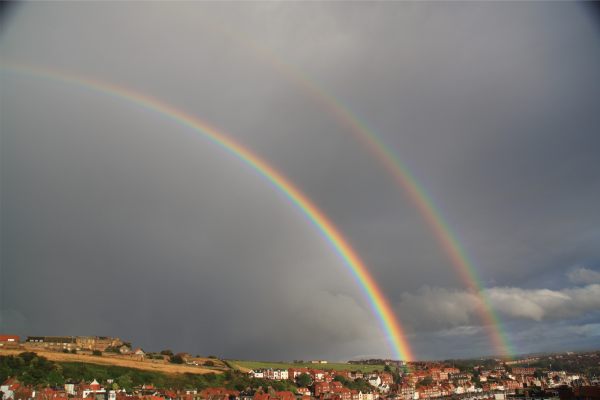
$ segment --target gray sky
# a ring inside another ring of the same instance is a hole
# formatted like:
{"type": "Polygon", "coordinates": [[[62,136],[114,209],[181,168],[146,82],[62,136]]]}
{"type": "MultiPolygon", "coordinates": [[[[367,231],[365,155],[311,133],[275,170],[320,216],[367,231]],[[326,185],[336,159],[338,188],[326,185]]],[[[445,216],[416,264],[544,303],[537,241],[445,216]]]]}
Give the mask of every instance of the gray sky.
{"type": "MultiPolygon", "coordinates": [[[[479,300],[468,291],[413,203],[372,154],[289,73],[285,73],[255,47],[264,48],[346,105],[406,163],[439,208],[473,261],[483,286],[518,352],[592,348],[600,338],[600,113],[600,28],[595,10],[584,4],[528,2],[524,3],[277,3],[273,2],[237,3],[109,3],[31,2],[13,6],[1,19],[0,52],[2,61],[55,69],[126,86],[164,101],[218,127],[269,161],[314,200],[355,246],[396,311],[418,358],[468,357],[495,353],[475,311],[479,300]]],[[[165,348],[226,357],[263,359],[326,358],[334,360],[392,354],[366,299],[340,259],[303,215],[265,180],[229,154],[180,125],[123,100],[53,80],[4,72],[0,73],[1,219],[0,331],[24,335],[89,334],[121,336],[150,351],[165,348]]]]}

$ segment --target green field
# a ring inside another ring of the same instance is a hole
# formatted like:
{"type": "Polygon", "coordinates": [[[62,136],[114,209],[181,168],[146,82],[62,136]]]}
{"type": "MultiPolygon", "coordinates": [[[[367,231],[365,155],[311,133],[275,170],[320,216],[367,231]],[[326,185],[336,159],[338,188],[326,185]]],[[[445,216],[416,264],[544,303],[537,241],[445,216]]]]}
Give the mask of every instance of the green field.
{"type": "Polygon", "coordinates": [[[233,360],[228,360],[228,362],[233,368],[250,370],[251,369],[266,369],[271,368],[275,369],[302,368],[309,368],[327,370],[344,370],[368,372],[379,371],[383,371],[384,365],[355,364],[341,363],[313,364],[309,362],[301,363],[271,362],[234,360],[233,360]]]}

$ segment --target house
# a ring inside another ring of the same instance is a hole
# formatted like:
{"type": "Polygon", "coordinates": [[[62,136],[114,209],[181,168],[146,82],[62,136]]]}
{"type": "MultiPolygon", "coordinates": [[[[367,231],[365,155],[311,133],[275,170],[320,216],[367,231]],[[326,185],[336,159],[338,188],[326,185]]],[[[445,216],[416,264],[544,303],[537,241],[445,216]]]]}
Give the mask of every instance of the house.
{"type": "Polygon", "coordinates": [[[459,386],[456,386],[454,390],[454,394],[464,394],[465,392],[465,388],[463,386],[457,385],[459,386]]]}
{"type": "Polygon", "coordinates": [[[338,396],[339,400],[352,400],[352,394],[350,389],[343,387],[341,387],[341,388],[333,390],[333,393],[338,396]]]}
{"type": "Polygon", "coordinates": [[[20,340],[19,336],[15,335],[0,335],[0,348],[15,348],[19,347],[20,341],[20,340]]]}
{"type": "Polygon", "coordinates": [[[258,378],[262,379],[265,378],[264,370],[260,369],[256,369],[258,370],[252,370],[249,372],[250,376],[254,378],[258,378]]]}
{"type": "Polygon", "coordinates": [[[278,380],[287,380],[289,377],[289,373],[287,369],[270,369],[272,368],[264,370],[264,377],[265,379],[278,380]]]}
{"type": "Polygon", "coordinates": [[[536,368],[522,367],[515,367],[513,368],[512,369],[512,373],[515,375],[522,375],[533,376],[535,373],[536,368]]]}
{"type": "Polygon", "coordinates": [[[404,400],[413,400],[415,395],[415,391],[414,386],[406,384],[402,384],[399,389],[399,393],[404,400]]]}
{"type": "Polygon", "coordinates": [[[104,400],[106,397],[106,391],[99,383],[95,378],[89,385],[80,385],[81,395],[82,398],[87,398],[99,400],[104,400]]]}
{"type": "Polygon", "coordinates": [[[14,397],[14,393],[20,386],[20,385],[19,381],[15,378],[8,378],[7,380],[0,385],[0,392],[2,392],[2,400],[13,399],[14,397]]]}
{"type": "Polygon", "coordinates": [[[508,390],[515,391],[513,390],[518,389],[522,387],[522,385],[520,382],[513,380],[506,380],[508,381],[504,381],[504,387],[508,390]]]}
{"type": "MultiPolygon", "coordinates": [[[[19,386],[14,392],[14,396],[12,397],[16,400],[28,400],[33,398],[37,395],[36,394],[33,388],[29,386],[19,386]]],[[[66,400],[66,395],[62,394],[62,395],[66,400]]]]}
{"type": "Polygon", "coordinates": [[[261,391],[257,391],[254,395],[253,400],[270,400],[270,395],[261,391]]]}
{"type": "MultiPolygon", "coordinates": [[[[67,400],[67,396],[64,392],[50,388],[41,388],[36,392],[35,397],[38,400],[67,400]]],[[[19,399],[18,395],[15,392],[15,400],[19,399]]]]}
{"type": "Polygon", "coordinates": [[[375,387],[379,387],[380,386],[382,382],[381,378],[377,375],[375,375],[369,377],[368,382],[369,384],[375,387]]]}
{"type": "Polygon", "coordinates": [[[314,395],[316,397],[318,397],[323,394],[331,392],[330,385],[329,383],[325,382],[316,382],[313,387],[314,395]]]}
{"type": "Polygon", "coordinates": [[[104,352],[109,348],[117,348],[124,344],[122,340],[118,338],[103,336],[76,336],[75,341],[78,349],[83,349],[92,351],[96,350],[104,352]]]}
{"type": "Polygon", "coordinates": [[[71,383],[67,383],[64,385],[64,389],[67,394],[67,395],[74,396],[76,395],[75,384],[71,383]]]}
{"type": "Polygon", "coordinates": [[[319,370],[310,370],[310,373],[313,378],[314,381],[317,382],[323,382],[325,379],[326,374],[325,371],[319,370]]]}
{"type": "Polygon", "coordinates": [[[296,396],[291,392],[285,391],[266,393],[259,391],[254,394],[253,400],[296,400],[296,396]]]}
{"type": "Polygon", "coordinates": [[[393,375],[389,373],[380,373],[379,376],[381,380],[381,385],[385,385],[389,386],[393,384],[393,375]]]}
{"type": "Polygon", "coordinates": [[[288,391],[279,391],[281,392],[277,392],[273,395],[270,395],[270,399],[273,400],[296,400],[295,396],[292,392],[288,391]]]}
{"type": "Polygon", "coordinates": [[[363,379],[364,378],[364,374],[363,373],[359,371],[354,371],[356,372],[351,372],[349,378],[353,380],[359,379],[363,379]]]}
{"type": "MultiPolygon", "coordinates": [[[[272,372],[274,373],[273,375],[275,380],[288,380],[289,376],[288,371],[287,369],[277,369],[272,372]]],[[[287,396],[287,393],[284,395],[287,396]]],[[[285,392],[280,392],[283,393],[285,392]]]]}
{"type": "Polygon", "coordinates": [[[72,336],[28,336],[24,344],[28,347],[43,348],[51,350],[71,350],[77,348],[76,338],[72,336]]]}
{"type": "Polygon", "coordinates": [[[207,400],[227,400],[231,398],[237,399],[240,395],[239,391],[227,389],[222,387],[218,387],[214,388],[206,388],[200,392],[200,397],[207,400]]]}
{"type": "Polygon", "coordinates": [[[146,354],[141,348],[137,348],[133,351],[132,355],[139,357],[140,359],[144,359],[146,355],[146,354]]]}
{"type": "Polygon", "coordinates": [[[119,338],[100,336],[28,336],[25,342],[26,347],[43,348],[51,350],[69,350],[76,349],[105,351],[108,347],[116,348],[124,344],[119,338]]]}
{"type": "Polygon", "coordinates": [[[419,398],[434,398],[441,397],[441,392],[439,386],[430,385],[428,386],[423,386],[418,390],[419,394],[419,398]]]}
{"type": "Polygon", "coordinates": [[[310,374],[310,372],[308,368],[289,368],[288,371],[288,379],[291,379],[295,380],[299,375],[304,374],[310,374]]]}

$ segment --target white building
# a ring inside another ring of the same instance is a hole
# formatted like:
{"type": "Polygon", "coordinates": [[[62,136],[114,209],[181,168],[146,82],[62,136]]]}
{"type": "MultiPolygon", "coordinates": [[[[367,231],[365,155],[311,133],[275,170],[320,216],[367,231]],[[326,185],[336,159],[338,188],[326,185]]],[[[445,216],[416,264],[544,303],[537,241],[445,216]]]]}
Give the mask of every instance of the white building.
{"type": "Polygon", "coordinates": [[[266,376],[265,375],[263,370],[252,370],[248,373],[254,378],[258,378],[262,379],[266,376]]]}

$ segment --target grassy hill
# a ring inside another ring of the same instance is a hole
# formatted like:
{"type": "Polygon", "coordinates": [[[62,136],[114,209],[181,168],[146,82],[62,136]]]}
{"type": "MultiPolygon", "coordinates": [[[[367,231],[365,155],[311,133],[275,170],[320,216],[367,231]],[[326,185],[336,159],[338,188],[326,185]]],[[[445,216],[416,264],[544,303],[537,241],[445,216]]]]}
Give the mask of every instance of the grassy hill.
{"type": "Polygon", "coordinates": [[[384,365],[357,364],[341,363],[313,364],[309,362],[299,363],[273,362],[238,360],[227,360],[228,364],[233,368],[245,372],[254,369],[266,369],[271,368],[275,369],[302,368],[309,368],[327,370],[346,370],[368,372],[379,371],[383,371],[384,365]]]}
{"type": "MultiPolygon", "coordinates": [[[[62,363],[81,363],[121,367],[170,374],[181,374],[185,373],[194,374],[221,373],[226,367],[220,361],[217,365],[217,360],[211,360],[215,362],[215,367],[211,368],[178,364],[172,364],[162,360],[137,360],[120,356],[105,355],[101,356],[97,356],[81,354],[74,354],[50,351],[35,350],[36,353],[51,361],[62,363]]],[[[0,355],[17,355],[25,350],[0,350],[0,355]]],[[[198,359],[201,361],[205,359],[198,359]]]]}
{"type": "Polygon", "coordinates": [[[81,360],[75,361],[57,361],[51,360],[37,353],[27,352],[16,355],[8,355],[3,350],[0,354],[0,382],[9,377],[14,377],[26,385],[36,386],[61,386],[67,382],[74,382],[89,381],[96,379],[103,384],[107,384],[108,379],[112,380],[111,385],[129,390],[143,384],[152,384],[160,388],[175,388],[179,389],[188,388],[201,388],[228,385],[235,385],[239,379],[245,378],[245,374],[239,373],[235,374],[228,370],[224,373],[206,373],[202,374],[188,373],[175,373],[156,370],[152,371],[115,365],[92,363],[81,360]]]}

